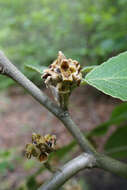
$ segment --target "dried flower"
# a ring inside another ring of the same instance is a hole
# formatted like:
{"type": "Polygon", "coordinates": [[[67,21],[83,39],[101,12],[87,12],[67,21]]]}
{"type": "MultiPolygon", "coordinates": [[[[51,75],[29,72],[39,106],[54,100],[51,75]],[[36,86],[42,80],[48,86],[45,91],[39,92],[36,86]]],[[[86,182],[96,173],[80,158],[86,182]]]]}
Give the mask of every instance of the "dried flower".
{"type": "Polygon", "coordinates": [[[59,51],[58,56],[58,58],[50,65],[48,69],[45,70],[43,75],[42,76],[43,80],[44,79],[46,86],[51,88],[55,97],[55,99],[59,102],[61,107],[65,109],[67,109],[68,100],[71,93],[73,89],[80,85],[81,79],[82,79],[81,68],[80,64],[75,60],[69,59],[67,59],[61,51],[59,51]]]}
{"type": "Polygon", "coordinates": [[[51,135],[49,134],[44,136],[44,137],[39,134],[33,133],[32,136],[32,143],[27,144],[26,147],[25,153],[27,158],[30,159],[32,156],[37,158],[40,161],[44,163],[45,162],[48,160],[48,155],[52,152],[56,150],[56,137],[55,135],[51,135]]]}

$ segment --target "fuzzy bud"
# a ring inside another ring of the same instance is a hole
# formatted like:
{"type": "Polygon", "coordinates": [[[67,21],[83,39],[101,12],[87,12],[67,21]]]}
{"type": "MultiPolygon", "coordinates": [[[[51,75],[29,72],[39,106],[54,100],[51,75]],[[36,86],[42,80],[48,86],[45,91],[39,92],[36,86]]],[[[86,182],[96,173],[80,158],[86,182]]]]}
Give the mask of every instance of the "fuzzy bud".
{"type": "Polygon", "coordinates": [[[60,103],[60,105],[63,109],[67,109],[67,108],[69,97],[73,89],[79,86],[82,79],[81,68],[80,64],[75,60],[69,59],[67,59],[61,51],[59,51],[58,56],[58,58],[50,65],[48,69],[44,70],[44,72],[42,76],[47,87],[50,87],[56,100],[60,103]]]}

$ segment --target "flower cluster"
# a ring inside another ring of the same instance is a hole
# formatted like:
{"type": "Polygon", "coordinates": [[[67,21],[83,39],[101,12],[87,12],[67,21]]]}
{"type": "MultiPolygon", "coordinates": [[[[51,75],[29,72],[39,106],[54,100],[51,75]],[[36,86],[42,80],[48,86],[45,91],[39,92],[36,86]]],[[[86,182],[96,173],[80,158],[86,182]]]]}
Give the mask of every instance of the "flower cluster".
{"type": "Polygon", "coordinates": [[[26,147],[25,153],[27,158],[30,159],[32,156],[37,158],[38,160],[42,162],[46,162],[48,159],[48,155],[52,152],[56,150],[56,136],[54,135],[49,135],[49,134],[44,136],[44,137],[39,134],[33,133],[32,136],[32,143],[27,144],[26,147]]]}
{"type": "Polygon", "coordinates": [[[66,107],[67,102],[68,104],[68,99],[73,89],[80,85],[81,79],[82,81],[81,67],[79,63],[75,60],[69,59],[67,59],[61,51],[59,51],[58,56],[58,58],[50,65],[48,69],[44,70],[42,77],[44,79],[46,86],[51,88],[56,99],[60,104],[62,108],[66,107]]]}

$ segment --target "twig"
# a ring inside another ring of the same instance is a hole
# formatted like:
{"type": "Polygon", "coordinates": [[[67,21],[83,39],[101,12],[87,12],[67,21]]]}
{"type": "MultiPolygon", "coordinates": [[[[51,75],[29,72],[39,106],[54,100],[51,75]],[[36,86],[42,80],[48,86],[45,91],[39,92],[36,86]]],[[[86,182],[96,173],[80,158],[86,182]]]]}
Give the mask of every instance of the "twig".
{"type": "Polygon", "coordinates": [[[40,187],[38,190],[55,190],[57,189],[62,185],[69,179],[76,174],[76,173],[85,168],[90,168],[95,167],[96,163],[94,157],[92,155],[85,153],[83,153],[83,154],[70,161],[61,168],[61,173],[60,171],[55,173],[53,176],[54,177],[40,187]]]}
{"type": "Polygon", "coordinates": [[[68,112],[66,112],[59,107],[46,96],[43,92],[26,77],[8,60],[2,51],[0,51],[0,66],[2,69],[2,70],[1,74],[7,75],[8,76],[14,80],[28,91],[36,100],[51,112],[58,118],[60,119],[65,126],[70,132],[76,140],[78,144],[79,144],[83,151],[89,152],[93,152],[95,151],[94,149],[88,141],[88,140],[84,138],[84,136],[80,131],[80,130],[75,124],[72,120],[68,112]]]}
{"type": "Polygon", "coordinates": [[[96,168],[94,167],[105,169],[103,170],[109,171],[122,177],[127,178],[127,165],[119,161],[113,159],[104,155],[99,154],[97,155],[95,160],[95,156],[85,153],[81,155],[70,161],[61,168],[61,172],[56,172],[50,180],[41,186],[38,190],[57,190],[62,185],[69,179],[77,173],[82,170],[86,168],[96,168]],[[99,161],[99,165],[98,163],[97,161],[99,161]]]}
{"type": "MultiPolygon", "coordinates": [[[[59,107],[54,103],[36,86],[19,71],[11,62],[7,59],[2,51],[0,51],[0,73],[6,75],[14,80],[23,87],[41,104],[51,112],[60,120],[61,120],[64,125],[70,132],[73,136],[83,151],[87,152],[87,153],[91,154],[92,158],[94,155],[94,162],[96,159],[96,163],[97,167],[104,169],[104,170],[112,172],[116,174],[124,177],[127,178],[127,164],[121,163],[121,162],[104,155],[102,155],[96,152],[96,151],[86,138],[84,136],[81,132],[80,130],[72,120],[68,112],[66,112],[59,107]]],[[[81,160],[84,160],[84,165],[81,166],[81,168],[75,165],[79,162],[74,162],[75,164],[74,166],[73,163],[70,167],[69,164],[73,162],[68,162],[70,163],[66,165],[65,164],[65,168],[61,168],[65,171],[64,176],[65,174],[64,179],[66,179],[61,182],[61,184],[63,183],[70,177],[85,167],[86,167],[84,157],[84,155],[81,160]],[[71,171],[73,173],[70,173],[70,169],[71,171]],[[77,168],[76,170],[73,168],[77,168]]],[[[63,175],[59,174],[60,179],[62,180],[63,175]]],[[[57,179],[54,183],[58,183],[57,179]]],[[[54,182],[56,178],[55,176],[54,180],[54,182]]],[[[57,175],[58,177],[58,172],[57,175]]]]}
{"type": "Polygon", "coordinates": [[[96,154],[97,167],[105,170],[106,171],[110,172],[122,177],[127,179],[127,164],[123,163],[120,161],[114,159],[108,156],[104,155],[100,153],[99,152],[97,156],[96,154]]]}

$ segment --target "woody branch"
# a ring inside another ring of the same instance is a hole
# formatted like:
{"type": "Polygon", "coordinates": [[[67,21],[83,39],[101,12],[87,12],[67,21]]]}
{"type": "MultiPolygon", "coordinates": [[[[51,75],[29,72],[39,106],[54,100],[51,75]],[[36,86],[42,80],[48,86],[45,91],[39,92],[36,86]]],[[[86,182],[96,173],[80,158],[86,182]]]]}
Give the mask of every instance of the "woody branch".
{"type": "MultiPolygon", "coordinates": [[[[0,51],[0,73],[9,77],[16,81],[19,84],[28,91],[28,93],[32,95],[35,99],[52,113],[59,119],[70,132],[75,139],[82,150],[84,152],[86,152],[94,157],[94,162],[96,159],[96,167],[98,167],[124,177],[127,178],[127,164],[125,164],[121,162],[111,158],[105,155],[103,155],[99,153],[97,153],[93,146],[90,143],[84,136],[81,132],[79,128],[77,126],[73,121],[70,116],[69,112],[62,109],[49,99],[42,91],[27,78],[9,61],[2,51],[0,51]]],[[[68,164],[66,167],[68,168],[68,164]]]]}

